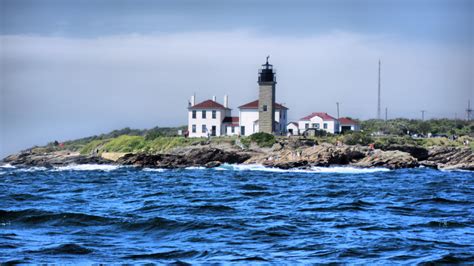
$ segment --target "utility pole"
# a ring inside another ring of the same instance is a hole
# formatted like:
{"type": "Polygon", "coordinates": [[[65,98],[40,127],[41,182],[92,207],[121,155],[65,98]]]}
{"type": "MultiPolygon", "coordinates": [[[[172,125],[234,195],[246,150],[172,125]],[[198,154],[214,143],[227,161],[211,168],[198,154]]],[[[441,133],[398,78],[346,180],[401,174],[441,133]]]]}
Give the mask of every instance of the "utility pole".
{"type": "Polygon", "coordinates": [[[380,120],[381,118],[381,62],[379,58],[378,67],[378,96],[377,113],[377,119],[380,120]]]}
{"type": "Polygon", "coordinates": [[[340,117],[339,108],[339,104],[341,103],[337,102],[336,101],[337,109],[337,119],[341,118],[340,117]]]}
{"type": "Polygon", "coordinates": [[[422,116],[422,121],[424,121],[424,115],[426,111],[427,110],[421,110],[422,116]]]}
{"type": "Polygon", "coordinates": [[[466,110],[467,117],[467,121],[470,121],[471,115],[471,114],[473,111],[473,109],[471,109],[470,104],[470,100],[468,100],[468,106],[466,110]]]}
{"type": "Polygon", "coordinates": [[[386,106],[385,111],[385,121],[389,120],[388,119],[388,109],[386,106]]]}

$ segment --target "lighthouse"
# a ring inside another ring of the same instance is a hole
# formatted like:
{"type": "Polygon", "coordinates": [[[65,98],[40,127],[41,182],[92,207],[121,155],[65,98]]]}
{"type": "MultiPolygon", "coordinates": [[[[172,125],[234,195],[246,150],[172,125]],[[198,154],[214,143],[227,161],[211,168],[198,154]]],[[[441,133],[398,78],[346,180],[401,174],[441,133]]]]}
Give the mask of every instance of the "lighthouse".
{"type": "Polygon", "coordinates": [[[272,65],[268,63],[269,56],[267,55],[266,62],[259,71],[258,77],[259,91],[259,97],[258,104],[259,116],[258,120],[259,128],[259,132],[263,132],[273,134],[275,131],[275,98],[276,76],[272,65]]]}

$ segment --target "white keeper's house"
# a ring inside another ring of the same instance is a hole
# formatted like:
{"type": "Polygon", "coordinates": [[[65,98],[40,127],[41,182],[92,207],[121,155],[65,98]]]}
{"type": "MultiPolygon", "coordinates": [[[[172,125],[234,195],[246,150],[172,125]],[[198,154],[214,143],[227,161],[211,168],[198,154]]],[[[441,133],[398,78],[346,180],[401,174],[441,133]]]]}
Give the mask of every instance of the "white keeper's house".
{"type": "Polygon", "coordinates": [[[224,95],[224,100],[223,104],[217,102],[215,96],[214,98],[195,104],[196,97],[192,96],[188,106],[188,136],[191,137],[227,136],[234,135],[248,136],[258,132],[264,132],[277,135],[285,135],[287,122],[288,108],[275,102],[276,82],[276,75],[271,64],[268,63],[268,56],[267,61],[259,71],[258,79],[259,89],[259,99],[240,106],[239,107],[239,116],[232,116],[232,111],[229,107],[228,102],[228,97],[224,95]]]}
{"type": "Polygon", "coordinates": [[[315,112],[302,118],[298,122],[298,128],[300,133],[302,133],[309,129],[323,130],[329,133],[334,134],[340,132],[340,128],[339,121],[335,118],[328,114],[323,112],[315,112]]]}

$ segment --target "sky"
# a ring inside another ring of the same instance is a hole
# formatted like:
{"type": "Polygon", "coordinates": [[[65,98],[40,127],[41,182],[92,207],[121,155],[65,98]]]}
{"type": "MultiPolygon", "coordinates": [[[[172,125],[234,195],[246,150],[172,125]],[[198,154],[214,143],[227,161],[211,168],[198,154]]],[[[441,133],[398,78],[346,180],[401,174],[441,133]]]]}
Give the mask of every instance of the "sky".
{"type": "Polygon", "coordinates": [[[233,1],[181,0],[162,1],[86,0],[69,1],[55,0],[0,0],[0,157],[36,145],[42,145],[55,140],[61,141],[103,133],[123,127],[144,128],[185,125],[187,121],[187,104],[190,96],[195,93],[198,102],[215,97],[221,102],[226,93],[234,115],[238,115],[238,106],[256,99],[258,95],[257,72],[268,54],[277,72],[276,99],[289,108],[289,120],[295,120],[312,112],[327,112],[336,117],[336,102],[340,102],[340,115],[363,119],[375,118],[377,111],[377,60],[381,60],[382,109],[388,108],[388,117],[421,118],[421,110],[426,110],[425,118],[464,118],[468,100],[474,101],[474,0],[327,0],[321,1],[237,0],[233,1]]]}

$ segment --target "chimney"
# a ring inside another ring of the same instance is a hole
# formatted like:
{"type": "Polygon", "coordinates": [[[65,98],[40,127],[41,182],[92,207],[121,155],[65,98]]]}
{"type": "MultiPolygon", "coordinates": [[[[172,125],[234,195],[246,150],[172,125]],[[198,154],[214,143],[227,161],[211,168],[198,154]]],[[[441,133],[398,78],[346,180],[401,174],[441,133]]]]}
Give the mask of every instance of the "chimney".
{"type": "Polygon", "coordinates": [[[226,95],[224,95],[224,107],[227,108],[228,108],[228,96],[226,95]]]}
{"type": "Polygon", "coordinates": [[[216,102],[216,96],[213,96],[212,99],[212,101],[216,102]]]}
{"type": "Polygon", "coordinates": [[[191,101],[190,102],[191,106],[194,106],[195,104],[195,95],[192,95],[191,97],[191,101]]]}

